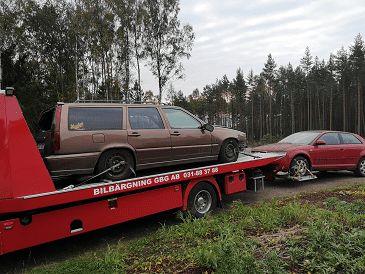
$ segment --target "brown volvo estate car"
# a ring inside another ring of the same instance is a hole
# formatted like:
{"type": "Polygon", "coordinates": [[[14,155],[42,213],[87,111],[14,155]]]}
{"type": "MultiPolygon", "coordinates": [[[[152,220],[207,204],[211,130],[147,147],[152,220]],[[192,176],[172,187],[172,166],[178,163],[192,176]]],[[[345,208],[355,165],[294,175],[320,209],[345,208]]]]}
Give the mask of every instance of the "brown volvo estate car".
{"type": "Polygon", "coordinates": [[[179,107],[158,105],[146,105],[103,103],[58,103],[58,105],[42,112],[37,123],[37,131],[34,136],[47,168],[52,176],[100,173],[108,169],[102,176],[110,180],[121,180],[129,177],[132,171],[127,164],[117,164],[126,162],[135,170],[179,164],[216,160],[223,162],[237,161],[239,150],[246,148],[246,133],[222,127],[214,127],[205,123],[187,111],[179,107]]]}

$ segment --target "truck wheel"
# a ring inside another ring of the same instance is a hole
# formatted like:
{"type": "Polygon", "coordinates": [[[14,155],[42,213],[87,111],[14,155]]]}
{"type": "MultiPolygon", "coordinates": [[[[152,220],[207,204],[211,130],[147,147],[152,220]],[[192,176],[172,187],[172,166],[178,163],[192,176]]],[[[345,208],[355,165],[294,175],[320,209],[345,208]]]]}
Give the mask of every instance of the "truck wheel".
{"type": "Polygon", "coordinates": [[[126,150],[122,149],[114,149],[105,152],[101,155],[96,168],[97,173],[100,173],[122,161],[129,163],[127,164],[123,164],[117,167],[112,169],[105,173],[101,175],[103,178],[114,181],[117,180],[122,180],[128,178],[132,172],[128,165],[129,164],[134,169],[134,160],[130,152],[126,150]]]}
{"type": "Polygon", "coordinates": [[[237,160],[239,152],[238,142],[232,139],[230,139],[224,141],[221,147],[219,155],[219,160],[222,164],[223,163],[233,162],[237,160]]]}
{"type": "Polygon", "coordinates": [[[305,157],[301,156],[296,156],[292,161],[290,165],[289,172],[291,176],[295,176],[299,175],[301,176],[308,175],[310,170],[310,166],[307,159],[305,157]]]}
{"type": "Polygon", "coordinates": [[[359,161],[355,171],[355,174],[360,177],[365,177],[365,157],[364,157],[359,160],[361,161],[359,161]]]}
{"type": "Polygon", "coordinates": [[[187,209],[194,217],[199,218],[203,217],[207,212],[214,210],[217,204],[217,198],[216,193],[214,189],[210,184],[205,182],[201,182],[194,186],[190,192],[188,198],[187,205],[187,209]]]}

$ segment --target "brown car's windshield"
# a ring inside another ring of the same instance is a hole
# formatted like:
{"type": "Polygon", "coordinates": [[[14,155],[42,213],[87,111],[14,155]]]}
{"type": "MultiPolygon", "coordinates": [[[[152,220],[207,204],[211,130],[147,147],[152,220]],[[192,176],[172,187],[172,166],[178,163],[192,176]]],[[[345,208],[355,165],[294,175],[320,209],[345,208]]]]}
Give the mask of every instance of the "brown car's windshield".
{"type": "Polygon", "coordinates": [[[284,143],[299,144],[303,144],[307,145],[311,144],[314,139],[318,137],[321,133],[319,132],[297,132],[299,133],[295,133],[279,141],[279,143],[284,143]]]}

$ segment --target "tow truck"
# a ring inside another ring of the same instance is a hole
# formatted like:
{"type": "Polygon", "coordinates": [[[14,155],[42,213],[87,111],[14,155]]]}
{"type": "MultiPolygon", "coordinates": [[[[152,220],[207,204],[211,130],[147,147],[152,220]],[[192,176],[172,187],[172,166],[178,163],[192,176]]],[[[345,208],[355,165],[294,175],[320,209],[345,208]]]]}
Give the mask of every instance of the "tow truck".
{"type": "Polygon", "coordinates": [[[223,194],[227,195],[243,191],[247,189],[258,190],[264,188],[264,177],[257,169],[271,164],[283,155],[276,153],[267,153],[251,155],[247,153],[241,154],[236,162],[221,164],[216,163],[183,169],[178,168],[172,171],[153,173],[120,181],[91,180],[60,187],[51,177],[43,161],[36,144],[24,118],[12,87],[0,92],[0,255],[113,225],[172,209],[179,209],[183,211],[190,211],[194,216],[199,217],[212,210],[222,199],[223,194]]]}

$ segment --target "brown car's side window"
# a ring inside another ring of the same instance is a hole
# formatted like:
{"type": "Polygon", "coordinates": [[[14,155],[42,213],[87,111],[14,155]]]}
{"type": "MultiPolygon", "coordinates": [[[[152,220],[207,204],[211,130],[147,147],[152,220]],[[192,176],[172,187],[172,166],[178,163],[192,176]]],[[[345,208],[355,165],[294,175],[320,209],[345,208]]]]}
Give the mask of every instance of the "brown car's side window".
{"type": "Polygon", "coordinates": [[[344,133],[340,133],[341,136],[344,144],[361,144],[361,141],[355,136],[351,134],[344,133]]]}
{"type": "Polygon", "coordinates": [[[179,109],[166,108],[162,108],[167,118],[172,129],[196,129],[201,127],[201,123],[191,116],[185,112],[179,109]]]}
{"type": "Polygon", "coordinates": [[[69,122],[68,127],[70,131],[80,131],[103,130],[118,130],[122,129],[123,113],[122,108],[96,107],[76,107],[72,108],[69,108],[69,122]]]}
{"type": "Polygon", "coordinates": [[[148,107],[129,107],[128,110],[128,116],[131,129],[164,129],[164,126],[162,120],[158,111],[156,108],[148,107]]]}

